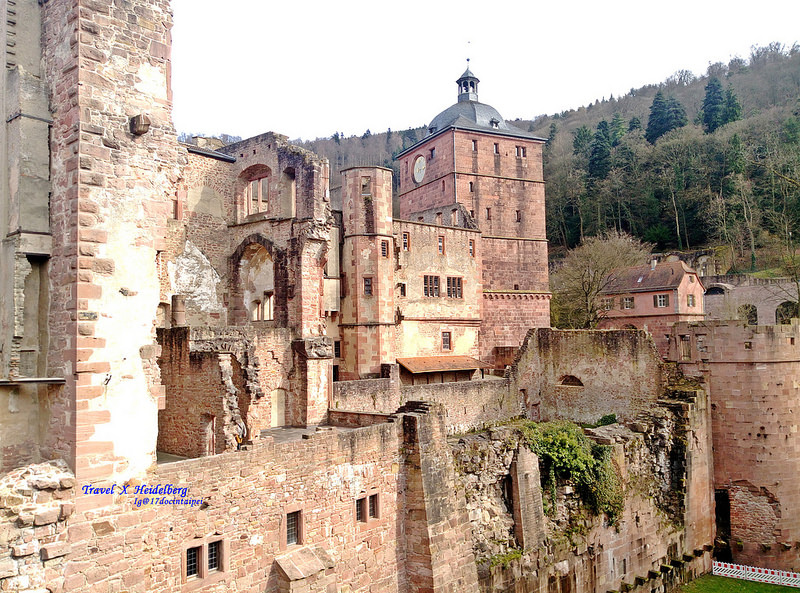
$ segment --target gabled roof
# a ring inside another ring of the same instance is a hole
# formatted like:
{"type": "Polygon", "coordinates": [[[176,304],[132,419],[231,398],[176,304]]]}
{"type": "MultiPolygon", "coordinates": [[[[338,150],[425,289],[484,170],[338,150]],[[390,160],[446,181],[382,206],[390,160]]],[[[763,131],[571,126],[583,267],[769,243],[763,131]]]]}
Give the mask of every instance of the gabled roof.
{"type": "Polygon", "coordinates": [[[686,273],[698,275],[682,261],[660,263],[654,267],[649,265],[624,268],[613,271],[610,275],[610,280],[606,287],[602,290],[600,294],[615,294],[675,289],[679,286],[686,273]]]}

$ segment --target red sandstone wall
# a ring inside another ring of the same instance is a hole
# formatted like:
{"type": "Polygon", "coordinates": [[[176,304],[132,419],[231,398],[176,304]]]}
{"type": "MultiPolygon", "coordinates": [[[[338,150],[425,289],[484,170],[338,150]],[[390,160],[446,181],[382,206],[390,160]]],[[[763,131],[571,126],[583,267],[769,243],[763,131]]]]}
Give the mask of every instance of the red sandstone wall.
{"type": "Polygon", "coordinates": [[[660,358],[647,335],[641,332],[604,330],[589,331],[537,329],[530,332],[518,357],[511,369],[512,392],[517,393],[524,399],[528,416],[535,420],[569,419],[576,422],[593,423],[604,415],[614,413],[620,420],[631,421],[638,413],[649,411],[662,392],[662,375],[660,358]],[[563,385],[565,376],[572,376],[580,380],[583,386],[563,385]]]}
{"type": "Polygon", "coordinates": [[[680,324],[673,329],[673,337],[679,340],[681,335],[689,336],[690,354],[688,361],[674,347],[669,358],[681,362],[685,372],[704,376],[709,386],[712,408],[714,451],[714,482],[716,488],[728,491],[731,507],[731,546],[735,562],[786,570],[800,570],[800,559],[794,542],[800,540],[800,515],[796,510],[796,494],[800,488],[800,441],[796,427],[800,421],[800,394],[800,360],[797,349],[800,338],[800,326],[748,326],[735,322],[708,322],[693,325],[680,324]]]}

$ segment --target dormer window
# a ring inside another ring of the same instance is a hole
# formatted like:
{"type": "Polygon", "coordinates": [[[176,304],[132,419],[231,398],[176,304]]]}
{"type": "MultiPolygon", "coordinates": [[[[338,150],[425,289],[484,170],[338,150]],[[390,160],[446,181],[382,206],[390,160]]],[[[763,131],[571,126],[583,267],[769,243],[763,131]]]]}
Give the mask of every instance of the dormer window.
{"type": "Polygon", "coordinates": [[[432,134],[436,132],[437,128],[434,126],[433,126],[429,128],[429,134],[432,134]]]}
{"type": "Polygon", "coordinates": [[[496,129],[499,128],[499,120],[492,118],[490,121],[490,125],[491,127],[496,129]]]}

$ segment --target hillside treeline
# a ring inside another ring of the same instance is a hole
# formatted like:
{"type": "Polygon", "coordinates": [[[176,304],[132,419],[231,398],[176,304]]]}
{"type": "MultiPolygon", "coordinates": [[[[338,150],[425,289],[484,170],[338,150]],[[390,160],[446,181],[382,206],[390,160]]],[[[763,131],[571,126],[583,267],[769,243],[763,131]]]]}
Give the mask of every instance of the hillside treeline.
{"type": "Polygon", "coordinates": [[[683,70],[661,84],[635,89],[623,97],[599,101],[590,106],[552,116],[541,117],[529,123],[529,130],[548,139],[545,155],[548,236],[554,247],[573,247],[585,237],[597,235],[608,229],[623,230],[662,248],[690,249],[710,243],[730,245],[752,265],[758,248],[772,241],[790,248],[791,231],[800,228],[800,52],[796,46],[790,49],[774,44],[764,48],[754,48],[749,60],[736,59],[727,64],[712,64],[703,78],[683,70]],[[657,106],[679,112],[668,132],[650,133],[657,106]]]}

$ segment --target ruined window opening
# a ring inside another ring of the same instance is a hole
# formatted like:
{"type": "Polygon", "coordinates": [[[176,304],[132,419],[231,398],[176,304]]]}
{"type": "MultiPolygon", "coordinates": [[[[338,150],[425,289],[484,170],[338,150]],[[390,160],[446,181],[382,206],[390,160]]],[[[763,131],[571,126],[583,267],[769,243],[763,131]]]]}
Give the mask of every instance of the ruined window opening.
{"type": "Polygon", "coordinates": [[[447,296],[450,298],[463,298],[463,279],[460,277],[447,277],[447,296]]]}
{"type": "Polygon", "coordinates": [[[404,283],[400,283],[399,286],[399,292],[401,297],[405,297],[406,295],[406,284],[404,283]]]}
{"type": "Polygon", "coordinates": [[[281,177],[281,189],[280,193],[281,199],[281,213],[284,218],[293,218],[296,214],[296,176],[294,168],[286,168],[281,177]]]}
{"type": "Polygon", "coordinates": [[[403,232],[402,235],[402,247],[403,251],[409,251],[410,241],[409,233],[407,232],[403,232]]]}
{"type": "Polygon", "coordinates": [[[519,223],[520,221],[521,223],[521,212],[520,210],[516,210],[515,213],[515,221],[519,223]]]}
{"type": "Polygon", "coordinates": [[[341,340],[335,340],[334,343],[334,355],[337,359],[341,357],[341,340]]]}
{"type": "Polygon", "coordinates": [[[469,240],[469,253],[470,257],[474,257],[475,253],[475,241],[473,240],[469,240]]]}
{"type": "MultiPolygon", "coordinates": [[[[472,193],[474,192],[474,182],[469,182],[468,186],[469,188],[469,192],[472,193]]],[[[473,216],[472,211],[470,211],[473,216]]]]}
{"type": "Polygon", "coordinates": [[[371,494],[368,499],[368,512],[369,518],[377,519],[379,515],[378,494],[371,494]]]}
{"type": "Polygon", "coordinates": [[[745,341],[744,344],[744,349],[747,350],[752,350],[752,342],[750,341],[745,341]]]}
{"type": "Polygon", "coordinates": [[[442,350],[447,351],[451,351],[451,338],[452,336],[450,331],[443,331],[442,334],[442,350]]]}
{"type": "Polygon", "coordinates": [[[707,295],[722,295],[726,294],[724,289],[720,287],[715,286],[707,289],[705,293],[707,295]]]}
{"type": "Polygon", "coordinates": [[[370,185],[371,185],[371,176],[362,176],[361,179],[361,196],[371,196],[372,194],[370,185]]]}
{"type": "Polygon", "coordinates": [[[458,221],[458,211],[457,209],[453,209],[452,211],[451,209],[451,225],[456,226],[458,221]]]}
{"type": "Polygon", "coordinates": [[[429,160],[433,160],[435,158],[436,152],[436,148],[434,147],[433,146],[430,150],[429,156],[429,160]]]}
{"type": "Polygon", "coordinates": [[[758,315],[756,306],[749,304],[744,304],[739,306],[737,310],[738,319],[750,325],[758,325],[758,315]]]}
{"type": "Polygon", "coordinates": [[[261,319],[266,321],[270,321],[274,320],[274,291],[265,291],[263,294],[263,300],[261,304],[261,319]]]}
{"type": "Polygon", "coordinates": [[[248,184],[246,190],[246,199],[248,210],[248,214],[253,214],[267,210],[269,190],[269,175],[253,179],[248,184]]]}
{"type": "Polygon", "coordinates": [[[364,295],[367,296],[371,296],[373,295],[373,291],[372,278],[366,277],[364,279],[364,295]]]}
{"type": "Polygon", "coordinates": [[[262,302],[259,300],[254,300],[251,305],[251,321],[261,321],[263,318],[263,313],[262,302]]]}
{"type": "Polygon", "coordinates": [[[776,307],[775,318],[775,323],[778,325],[791,323],[792,318],[798,317],[798,303],[791,301],[785,301],[776,307]]]}
{"type": "Polygon", "coordinates": [[[501,490],[502,498],[509,512],[513,515],[514,506],[513,501],[513,480],[511,475],[507,474],[502,478],[500,486],[501,486],[501,490]]]}
{"type": "Polygon", "coordinates": [[[571,375],[563,375],[559,380],[560,385],[567,386],[585,386],[582,382],[578,377],[571,375]]]}
{"type": "Polygon", "coordinates": [[[443,236],[439,236],[438,239],[438,250],[440,254],[444,254],[445,252],[445,237],[443,236]]]}
{"type": "Polygon", "coordinates": [[[302,543],[302,534],[301,511],[294,511],[296,512],[287,513],[286,518],[286,539],[287,545],[293,545],[302,543]]]}
{"type": "Polygon", "coordinates": [[[201,549],[200,546],[186,549],[186,577],[195,577],[199,576],[199,561],[201,549]]]}
{"type": "Polygon", "coordinates": [[[687,361],[691,359],[691,343],[689,335],[680,335],[681,353],[681,360],[687,361]]]}
{"type": "Polygon", "coordinates": [[[653,295],[654,306],[657,308],[663,308],[669,306],[669,295],[663,294],[653,295]]]}
{"type": "Polygon", "coordinates": [[[435,219],[437,225],[442,225],[442,213],[437,211],[435,219]]]}
{"type": "Polygon", "coordinates": [[[439,280],[440,280],[438,276],[433,276],[425,275],[423,285],[423,295],[426,297],[439,297],[439,280]]]}
{"type": "Polygon", "coordinates": [[[381,256],[384,258],[388,258],[389,254],[389,245],[388,241],[383,240],[385,241],[381,241],[381,256]]]}
{"type": "Polygon", "coordinates": [[[634,309],[635,302],[634,301],[634,297],[623,297],[622,309],[628,309],[626,310],[634,309]]]}

